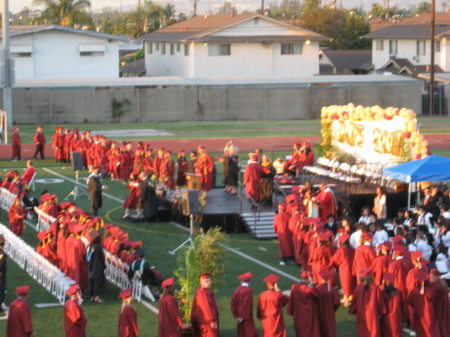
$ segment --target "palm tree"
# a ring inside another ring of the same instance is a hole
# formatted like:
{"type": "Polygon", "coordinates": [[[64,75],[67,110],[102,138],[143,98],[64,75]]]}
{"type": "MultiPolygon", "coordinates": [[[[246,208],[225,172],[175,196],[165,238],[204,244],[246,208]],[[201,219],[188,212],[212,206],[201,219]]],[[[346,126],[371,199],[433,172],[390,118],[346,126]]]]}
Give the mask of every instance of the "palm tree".
{"type": "Polygon", "coordinates": [[[48,23],[57,24],[63,26],[72,26],[75,24],[88,24],[92,23],[92,19],[86,10],[90,9],[91,5],[89,0],[33,0],[33,5],[43,5],[45,8],[43,14],[48,23]]]}

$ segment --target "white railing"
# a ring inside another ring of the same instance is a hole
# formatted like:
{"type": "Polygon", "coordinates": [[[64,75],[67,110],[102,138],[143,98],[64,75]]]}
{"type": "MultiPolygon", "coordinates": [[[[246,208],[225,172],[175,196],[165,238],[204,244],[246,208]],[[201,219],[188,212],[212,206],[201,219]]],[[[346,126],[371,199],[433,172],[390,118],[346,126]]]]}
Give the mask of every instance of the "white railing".
{"type": "Polygon", "coordinates": [[[51,224],[55,222],[56,218],[53,217],[44,212],[37,207],[35,207],[34,210],[38,216],[38,218],[36,226],[36,231],[39,232],[43,230],[49,230],[51,224]]]}
{"type": "Polygon", "coordinates": [[[2,187],[0,187],[0,207],[5,210],[8,211],[10,207],[13,203],[17,195],[2,187]]]}
{"type": "Polygon", "coordinates": [[[4,225],[0,223],[0,232],[5,238],[5,252],[19,267],[25,271],[38,283],[56,298],[60,304],[64,304],[65,300],[65,295],[70,285],[75,283],[75,281],[66,276],[63,272],[53,265],[41,255],[34,250],[35,249],[24,242],[24,241],[13,233],[4,225]]]}

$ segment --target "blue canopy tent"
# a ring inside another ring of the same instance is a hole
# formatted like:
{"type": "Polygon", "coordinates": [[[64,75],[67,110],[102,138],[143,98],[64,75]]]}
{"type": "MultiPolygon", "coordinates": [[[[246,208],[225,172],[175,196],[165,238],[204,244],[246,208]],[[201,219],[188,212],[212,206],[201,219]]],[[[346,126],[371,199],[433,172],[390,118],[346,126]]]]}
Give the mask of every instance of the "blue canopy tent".
{"type": "MultiPolygon", "coordinates": [[[[383,177],[397,180],[408,184],[422,182],[427,182],[450,181],[450,158],[434,155],[428,157],[423,159],[406,162],[402,164],[393,167],[387,168],[383,170],[383,177]]],[[[408,198],[408,208],[410,205],[410,192],[408,198]]],[[[411,185],[409,185],[409,190],[411,189],[411,185]]]]}

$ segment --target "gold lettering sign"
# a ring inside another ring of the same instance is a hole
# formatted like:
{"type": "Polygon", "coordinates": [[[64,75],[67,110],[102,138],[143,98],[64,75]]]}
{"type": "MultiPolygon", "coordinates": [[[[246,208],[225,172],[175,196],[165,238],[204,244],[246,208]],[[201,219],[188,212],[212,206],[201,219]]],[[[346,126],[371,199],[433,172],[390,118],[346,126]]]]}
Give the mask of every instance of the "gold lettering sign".
{"type": "Polygon", "coordinates": [[[364,137],[363,135],[364,127],[362,124],[353,122],[346,123],[345,121],[339,121],[338,130],[336,140],[339,142],[353,146],[363,147],[364,143],[364,137]]]}
{"type": "Polygon", "coordinates": [[[391,132],[377,128],[374,131],[374,136],[372,146],[375,151],[379,153],[387,154],[391,154],[397,156],[401,156],[403,151],[404,141],[403,135],[401,131],[395,131],[391,132]]]}

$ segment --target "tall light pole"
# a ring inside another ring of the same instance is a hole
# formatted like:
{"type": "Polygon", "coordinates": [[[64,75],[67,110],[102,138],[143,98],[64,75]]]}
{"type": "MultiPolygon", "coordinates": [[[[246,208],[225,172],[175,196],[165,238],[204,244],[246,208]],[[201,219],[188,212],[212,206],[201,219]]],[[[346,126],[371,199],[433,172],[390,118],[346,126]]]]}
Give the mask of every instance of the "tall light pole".
{"type": "Polygon", "coordinates": [[[430,60],[430,90],[429,88],[430,93],[429,98],[430,96],[430,113],[429,111],[430,116],[433,114],[434,110],[434,93],[435,71],[434,67],[435,53],[435,0],[431,0],[431,9],[430,32],[431,47],[430,60]]]}
{"type": "MultiPolygon", "coordinates": [[[[8,130],[12,128],[13,121],[12,114],[12,81],[11,76],[10,43],[9,20],[9,5],[8,0],[3,0],[2,13],[2,36],[3,58],[2,66],[3,68],[3,108],[7,113],[7,124],[8,130]]],[[[6,138],[5,141],[6,144],[6,138]]]]}

